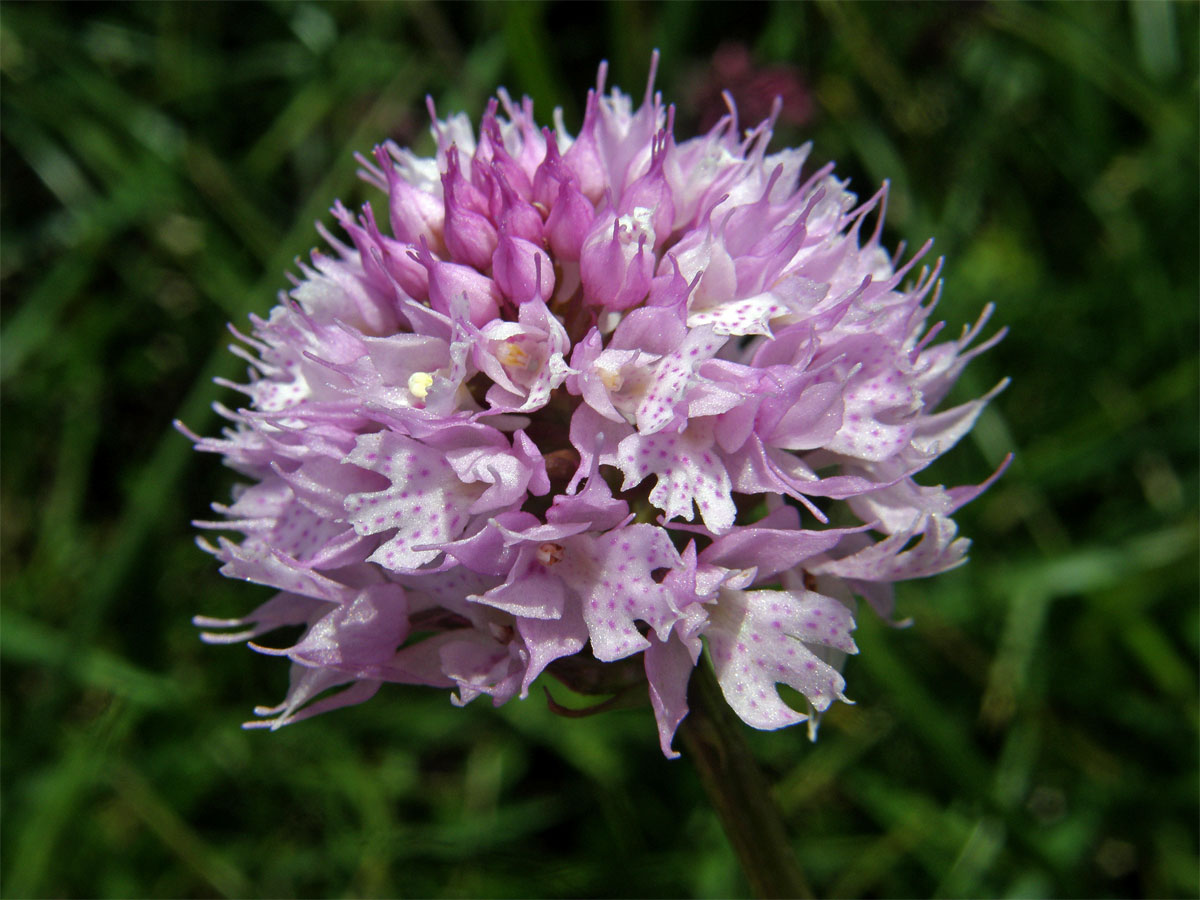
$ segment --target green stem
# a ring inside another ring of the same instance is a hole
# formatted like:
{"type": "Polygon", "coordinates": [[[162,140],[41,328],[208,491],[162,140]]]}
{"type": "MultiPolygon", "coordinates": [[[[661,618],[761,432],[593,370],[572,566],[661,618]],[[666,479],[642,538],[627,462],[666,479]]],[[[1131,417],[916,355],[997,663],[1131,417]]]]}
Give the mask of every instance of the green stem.
{"type": "Polygon", "coordinates": [[[681,724],[679,732],[687,756],[696,768],[706,792],[715,809],[755,896],[762,898],[811,898],[813,894],[798,866],[778,808],[771,795],[769,787],[742,733],[743,726],[727,705],[707,660],[702,660],[693,673],[689,687],[689,714],[681,724]]]}

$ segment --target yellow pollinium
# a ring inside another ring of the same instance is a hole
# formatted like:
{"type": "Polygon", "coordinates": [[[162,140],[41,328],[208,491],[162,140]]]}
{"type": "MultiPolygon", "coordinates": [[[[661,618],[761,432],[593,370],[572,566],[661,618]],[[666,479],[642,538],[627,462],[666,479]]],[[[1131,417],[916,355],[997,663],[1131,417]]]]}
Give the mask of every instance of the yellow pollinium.
{"type": "Polygon", "coordinates": [[[418,371],[409,376],[407,387],[409,391],[416,399],[421,400],[425,399],[434,380],[432,375],[427,372],[418,371]]]}

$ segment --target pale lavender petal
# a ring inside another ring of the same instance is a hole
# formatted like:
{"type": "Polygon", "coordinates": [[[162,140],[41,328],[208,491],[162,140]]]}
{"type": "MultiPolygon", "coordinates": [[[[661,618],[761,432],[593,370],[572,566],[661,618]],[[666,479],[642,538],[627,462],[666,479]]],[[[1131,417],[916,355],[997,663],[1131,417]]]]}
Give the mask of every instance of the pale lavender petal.
{"type": "Polygon", "coordinates": [[[283,626],[304,624],[328,608],[328,603],[312,598],[281,591],[245,617],[230,619],[220,619],[204,616],[194,616],[191,622],[198,627],[209,629],[241,628],[236,632],[203,631],[200,638],[207,643],[236,643],[249,640],[283,626]]]}
{"type": "Polygon", "coordinates": [[[587,623],[594,655],[601,661],[612,661],[642,651],[649,643],[637,630],[636,622],[644,622],[664,639],[677,615],[668,590],[652,577],[655,570],[672,568],[682,563],[665,530],[643,524],[628,526],[599,537],[580,535],[564,541],[565,553],[553,570],[581,598],[584,619],[587,623]]]}
{"type": "Polygon", "coordinates": [[[288,657],[301,664],[334,669],[349,673],[357,673],[390,660],[407,636],[409,629],[404,592],[399,585],[380,585],[363,591],[352,602],[338,607],[311,625],[301,640],[287,651],[288,657]]]}
{"type": "Polygon", "coordinates": [[[462,484],[444,454],[416,441],[394,433],[377,432],[362,437],[346,461],[388,477],[392,485],[385,490],[347,495],[345,502],[347,518],[359,534],[388,533],[392,536],[367,559],[391,570],[413,569],[436,558],[441,551],[434,549],[415,549],[455,538],[465,529],[470,508],[484,492],[478,484],[462,484]]]}
{"type": "Polygon", "coordinates": [[[928,516],[916,528],[893,535],[847,557],[822,563],[814,571],[867,581],[892,581],[929,576],[956,567],[964,562],[971,542],[965,538],[956,538],[957,527],[951,519],[934,514],[928,516]],[[903,549],[918,535],[920,540],[910,549],[903,549]]]}
{"type": "Polygon", "coordinates": [[[268,728],[272,730],[336,709],[364,702],[374,696],[382,683],[377,680],[361,680],[337,671],[294,664],[291,669],[291,681],[287,697],[283,703],[275,707],[256,707],[254,713],[264,718],[243,723],[245,729],[268,728]],[[347,683],[351,686],[335,694],[313,701],[327,690],[347,683]]]}
{"type": "Polygon", "coordinates": [[[644,662],[652,704],[659,731],[660,746],[666,758],[677,758],[680,754],[672,749],[673,737],[680,723],[688,713],[687,690],[689,680],[697,659],[678,637],[673,636],[666,641],[654,640],[644,653],[644,662]]]}
{"type": "Polygon", "coordinates": [[[831,646],[852,654],[858,651],[849,635],[854,625],[850,612],[835,599],[811,592],[773,591],[728,591],[723,593],[708,634],[717,677],[727,701],[741,719],[756,728],[775,729],[803,721],[808,717],[790,708],[780,697],[775,685],[785,683],[804,695],[817,711],[826,709],[836,699],[842,699],[845,682],[837,670],[819,658],[807,644],[831,646]]]}
{"type": "Polygon", "coordinates": [[[701,420],[680,434],[632,434],[621,441],[617,452],[618,464],[625,476],[622,490],[628,490],[650,475],[657,476],[656,484],[648,499],[670,518],[680,517],[688,521],[693,519],[693,506],[698,507],[702,518],[709,529],[719,534],[733,525],[736,511],[731,494],[731,482],[723,464],[712,446],[711,427],[701,420]]]}
{"type": "Polygon", "coordinates": [[[588,629],[579,606],[574,604],[566,607],[560,619],[535,619],[517,618],[516,627],[527,648],[529,655],[528,667],[521,686],[521,696],[525,697],[531,684],[552,661],[578,653],[588,641],[588,629]]]}

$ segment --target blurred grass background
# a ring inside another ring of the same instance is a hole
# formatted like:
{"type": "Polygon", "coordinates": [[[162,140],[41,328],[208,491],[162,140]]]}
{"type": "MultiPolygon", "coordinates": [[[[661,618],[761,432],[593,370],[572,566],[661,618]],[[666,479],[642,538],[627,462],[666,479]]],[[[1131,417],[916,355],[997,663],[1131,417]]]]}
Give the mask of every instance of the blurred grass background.
{"type": "Polygon", "coordinates": [[[807,139],[866,195],[891,178],[888,242],[935,237],[947,260],[941,315],[955,329],[991,301],[1012,335],[970,367],[957,396],[977,395],[1008,373],[1014,382],[933,477],[957,483],[982,480],[1011,447],[1018,457],[1003,481],[958,517],[975,544],[969,567],[901,589],[901,608],[917,625],[897,632],[864,615],[847,676],[857,705],[836,708],[813,746],[800,730],[748,736],[774,782],[802,864],[823,896],[1197,896],[1197,581],[1198,6],[1157,2],[1037,4],[262,3],[6,4],[0,10],[2,502],[2,889],[4,896],[735,896],[746,887],[687,761],[661,759],[648,707],[577,721],[554,718],[540,700],[454,710],[443,693],[387,686],[372,702],[272,734],[238,730],[253,705],[282,698],[287,667],[244,650],[200,645],[189,616],[242,614],[269,592],[223,580],[193,544],[189,521],[227,495],[233,476],[169,428],[174,417],[212,433],[213,375],[238,377],[244,365],[225,352],[224,323],[270,307],[294,256],[306,253],[333,198],[361,201],[352,154],[387,136],[429,150],[423,96],[477,117],[497,84],[533,97],[544,121],[559,103],[573,129],[600,58],[612,60],[612,81],[639,96],[652,46],[664,52],[658,86],[680,105],[680,137],[712,113],[714,71],[757,73],[795,93],[775,146],[807,139]]]}

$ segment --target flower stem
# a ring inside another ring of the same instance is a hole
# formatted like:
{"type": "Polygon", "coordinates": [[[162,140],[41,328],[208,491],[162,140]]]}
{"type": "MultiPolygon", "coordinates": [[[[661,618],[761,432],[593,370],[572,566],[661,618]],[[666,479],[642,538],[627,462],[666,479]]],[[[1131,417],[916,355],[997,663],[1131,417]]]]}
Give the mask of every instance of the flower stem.
{"type": "Polygon", "coordinates": [[[716,810],[754,895],[760,898],[811,898],[813,894],[798,866],[778,808],[770,793],[769,787],[741,731],[742,727],[725,702],[712,670],[705,659],[694,670],[689,687],[689,713],[681,724],[679,734],[683,741],[686,754],[696,768],[706,792],[716,810]]]}

